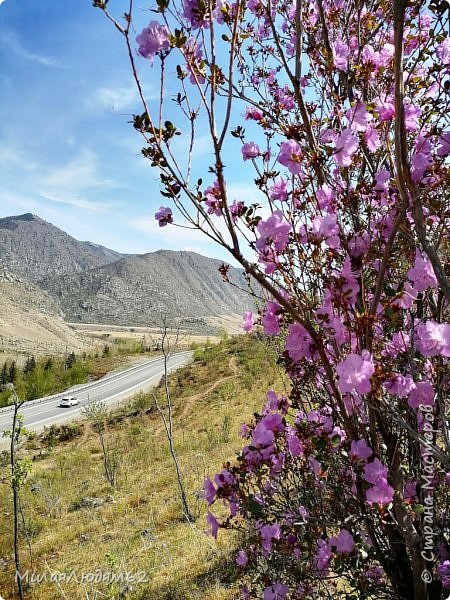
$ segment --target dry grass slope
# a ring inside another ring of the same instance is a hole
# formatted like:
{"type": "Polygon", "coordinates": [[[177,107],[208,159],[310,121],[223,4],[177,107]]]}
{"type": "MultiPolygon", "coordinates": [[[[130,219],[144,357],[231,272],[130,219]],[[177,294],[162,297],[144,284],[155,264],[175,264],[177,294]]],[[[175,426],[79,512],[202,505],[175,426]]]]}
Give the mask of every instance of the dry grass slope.
{"type": "MultiPolygon", "coordinates": [[[[69,599],[131,598],[135,600],[221,600],[238,598],[238,590],[233,555],[237,542],[236,536],[230,532],[220,532],[217,543],[207,533],[205,518],[206,507],[201,497],[204,477],[220,469],[224,461],[233,459],[242,442],[239,436],[239,425],[261,407],[265,392],[271,386],[281,391],[285,385],[271,352],[259,341],[250,337],[238,337],[196,353],[193,364],[170,376],[170,386],[175,408],[176,444],[192,509],[198,518],[192,524],[183,521],[173,468],[160,418],[149,395],[138,396],[110,419],[107,429],[107,442],[119,462],[118,485],[113,489],[104,481],[99,443],[96,433],[86,423],[81,429],[81,435],[72,441],[56,445],[34,462],[32,474],[23,492],[24,530],[28,533],[33,559],[32,567],[26,540],[22,539],[23,566],[48,579],[27,589],[27,597],[34,600],[69,599]],[[50,574],[76,573],[79,578],[98,569],[104,572],[128,572],[147,580],[139,583],[72,581],[49,582],[50,574]]],[[[6,599],[14,598],[11,526],[11,503],[8,487],[3,485],[0,490],[0,537],[0,594],[6,599]]],[[[37,458],[43,452],[36,441],[31,452],[37,458]]]]}

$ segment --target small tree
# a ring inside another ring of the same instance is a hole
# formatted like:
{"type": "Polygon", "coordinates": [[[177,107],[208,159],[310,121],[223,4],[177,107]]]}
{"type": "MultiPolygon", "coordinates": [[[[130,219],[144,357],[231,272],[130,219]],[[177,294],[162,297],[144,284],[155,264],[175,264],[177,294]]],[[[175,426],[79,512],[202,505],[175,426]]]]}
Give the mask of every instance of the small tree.
{"type": "Polygon", "coordinates": [[[19,596],[21,600],[23,600],[24,596],[22,581],[22,574],[20,554],[19,533],[19,513],[21,512],[20,501],[20,491],[31,470],[32,463],[30,458],[20,458],[20,450],[22,449],[23,443],[28,438],[28,432],[23,424],[23,416],[18,413],[24,402],[19,400],[15,390],[11,390],[14,401],[13,418],[11,430],[4,431],[2,436],[10,439],[10,476],[8,482],[12,491],[13,505],[13,531],[15,566],[16,570],[15,575],[19,596]]]}
{"type": "Polygon", "coordinates": [[[104,434],[106,429],[106,425],[108,417],[108,412],[106,404],[99,400],[91,400],[79,411],[90,420],[93,428],[98,435],[102,450],[104,473],[106,479],[113,488],[117,483],[117,473],[119,464],[116,452],[108,446],[104,434]]]}
{"type": "Polygon", "coordinates": [[[163,355],[164,372],[162,381],[164,390],[165,406],[160,403],[157,394],[152,394],[156,407],[162,419],[169,446],[169,450],[174,464],[180,498],[184,516],[188,521],[194,520],[191,512],[183,477],[176,450],[174,429],[173,422],[173,406],[168,381],[168,362],[173,353],[177,351],[180,335],[179,327],[177,327],[175,335],[171,336],[166,317],[161,317],[162,324],[160,328],[160,349],[163,355]]]}

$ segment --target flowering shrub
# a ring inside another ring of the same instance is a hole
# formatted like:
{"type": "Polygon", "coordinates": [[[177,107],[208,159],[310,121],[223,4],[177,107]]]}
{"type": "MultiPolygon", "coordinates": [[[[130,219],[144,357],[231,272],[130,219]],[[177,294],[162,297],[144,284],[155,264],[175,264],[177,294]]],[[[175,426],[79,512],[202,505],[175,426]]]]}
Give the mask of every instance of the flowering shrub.
{"type": "MultiPolygon", "coordinates": [[[[244,530],[248,542],[235,559],[243,573],[243,597],[278,598],[342,598],[443,599],[450,586],[448,501],[450,476],[449,387],[450,329],[448,322],[450,293],[449,242],[450,220],[450,47],[448,2],[436,0],[316,0],[312,2],[276,0],[186,0],[181,4],[157,0],[160,26],[153,21],[138,37],[139,54],[149,60],[159,57],[161,100],[154,115],[142,95],[144,114],[134,116],[134,126],[145,138],[144,156],[161,171],[161,193],[178,211],[162,206],[155,216],[161,226],[192,226],[216,241],[257,281],[265,296],[261,315],[244,314],[244,329],[249,333],[258,321],[267,336],[278,336],[285,346],[282,361],[293,385],[287,399],[271,391],[261,414],[243,430],[246,443],[235,462],[204,484],[213,536],[220,528],[235,527],[244,530]],[[260,198],[230,198],[226,183],[234,173],[224,165],[238,154],[243,168],[251,170],[260,198]],[[193,180],[196,133],[209,130],[212,154],[208,167],[209,181],[193,180]],[[166,84],[179,110],[177,125],[162,120],[166,84]],[[188,152],[177,158],[172,139],[182,133],[188,152]],[[219,501],[229,507],[229,518],[220,521],[213,511],[219,501]],[[165,81],[168,64],[178,80],[165,81]]],[[[96,2],[124,35],[137,85],[142,94],[131,33],[132,2],[123,26],[113,19],[103,3],[96,2]]]]}

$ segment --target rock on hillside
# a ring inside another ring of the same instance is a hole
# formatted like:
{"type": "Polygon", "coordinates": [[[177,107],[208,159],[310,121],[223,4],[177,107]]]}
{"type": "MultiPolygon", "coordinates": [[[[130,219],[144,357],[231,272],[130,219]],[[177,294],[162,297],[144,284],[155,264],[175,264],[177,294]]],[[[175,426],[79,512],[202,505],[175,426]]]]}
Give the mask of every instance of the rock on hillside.
{"type": "Polygon", "coordinates": [[[37,216],[28,213],[23,215],[0,218],[0,261],[5,268],[13,274],[36,283],[50,272],[57,275],[68,273],[78,272],[110,263],[123,257],[121,253],[87,242],[80,242],[56,227],[37,216]]]}
{"type": "MultiPolygon", "coordinates": [[[[64,276],[45,278],[40,283],[62,307],[66,320],[89,323],[111,323],[125,325],[160,325],[162,315],[179,318],[183,323],[202,324],[207,316],[240,313],[253,304],[246,291],[242,291],[223,281],[218,269],[222,261],[204,257],[193,252],[161,250],[150,254],[128,256],[111,264],[81,272],[75,272],[64,276]]],[[[229,280],[245,289],[246,283],[240,270],[229,268],[229,280]]]]}

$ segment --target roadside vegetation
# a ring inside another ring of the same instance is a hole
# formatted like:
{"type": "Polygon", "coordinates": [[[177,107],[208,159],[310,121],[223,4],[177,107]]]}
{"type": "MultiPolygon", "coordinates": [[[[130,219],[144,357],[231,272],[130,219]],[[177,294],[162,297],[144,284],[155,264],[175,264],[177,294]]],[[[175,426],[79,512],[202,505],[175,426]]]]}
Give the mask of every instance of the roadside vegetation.
{"type": "MultiPolygon", "coordinates": [[[[178,491],[176,476],[162,422],[152,394],[139,394],[120,408],[108,414],[102,425],[104,442],[115,461],[114,487],[105,476],[104,457],[95,424],[90,421],[50,428],[30,442],[25,452],[33,461],[32,471],[21,490],[22,515],[20,533],[23,570],[41,577],[41,583],[25,584],[25,598],[44,600],[51,598],[90,599],[96,598],[146,600],[225,600],[239,597],[234,553],[239,540],[235,532],[222,532],[217,542],[209,535],[203,491],[204,477],[221,469],[224,461],[233,460],[241,444],[240,425],[260,409],[266,391],[271,387],[282,393],[286,385],[272,351],[254,336],[240,336],[195,351],[193,363],[169,376],[168,381],[173,408],[175,444],[194,520],[186,522],[178,491]],[[109,573],[130,574],[139,581],[98,581],[100,576],[109,573]],[[94,582],[82,577],[91,573],[98,576],[94,582]]],[[[4,507],[0,515],[0,594],[6,599],[14,599],[14,569],[10,490],[4,484],[0,489],[0,505],[4,507]]],[[[154,391],[161,406],[165,403],[164,384],[154,391]]],[[[0,477],[7,477],[6,459],[0,477]]]]}
{"type": "Polygon", "coordinates": [[[109,372],[126,365],[140,355],[151,357],[159,354],[158,344],[144,345],[140,342],[125,339],[120,337],[109,340],[93,352],[77,354],[69,351],[66,356],[36,357],[29,355],[22,364],[15,360],[7,360],[0,364],[0,408],[12,404],[11,384],[13,384],[19,397],[26,401],[31,400],[63,391],[72,386],[95,380],[109,372]]]}

